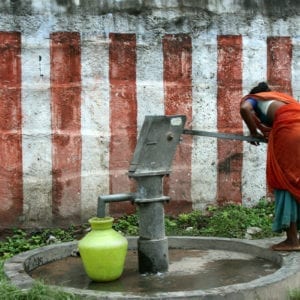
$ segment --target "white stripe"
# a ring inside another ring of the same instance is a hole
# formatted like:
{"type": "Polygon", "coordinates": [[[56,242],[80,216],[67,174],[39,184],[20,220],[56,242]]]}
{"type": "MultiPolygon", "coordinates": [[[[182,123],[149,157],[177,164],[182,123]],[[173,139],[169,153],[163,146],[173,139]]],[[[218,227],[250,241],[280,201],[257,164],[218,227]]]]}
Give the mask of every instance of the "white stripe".
{"type": "Polygon", "coordinates": [[[292,39],[293,50],[292,57],[292,89],[294,98],[300,102],[300,37],[298,36],[292,39]]]}
{"type": "MultiPolygon", "coordinates": [[[[266,195],[266,179],[265,175],[266,159],[266,144],[262,144],[256,147],[248,143],[244,142],[244,146],[242,176],[242,200],[243,204],[248,206],[257,203],[258,200],[266,195]]],[[[266,81],[267,67],[267,44],[266,37],[255,36],[254,38],[243,37],[243,95],[248,94],[252,87],[253,87],[262,81],[266,81]]],[[[244,134],[249,135],[249,133],[244,123],[244,134]]]]}
{"type": "Polygon", "coordinates": [[[82,36],[82,59],[82,95],[81,118],[82,146],[81,201],[81,214],[86,218],[96,215],[97,205],[97,199],[99,195],[108,194],[109,190],[109,69],[108,38],[101,37],[101,35],[95,35],[93,36],[82,36]]]}
{"type": "Polygon", "coordinates": [[[52,211],[51,207],[52,201],[52,179],[51,172],[52,168],[51,153],[51,121],[50,98],[50,62],[49,39],[42,35],[32,37],[22,34],[22,120],[23,126],[22,130],[23,172],[24,213],[27,222],[26,225],[34,225],[35,221],[39,226],[51,223],[51,219],[52,211]]]}
{"type": "Polygon", "coordinates": [[[157,42],[157,40],[152,36],[146,35],[143,40],[137,36],[137,99],[138,105],[137,109],[138,113],[137,120],[139,130],[144,121],[144,117],[147,115],[164,115],[164,102],[163,79],[163,61],[162,44],[157,42]]]}
{"type": "MultiPolygon", "coordinates": [[[[201,36],[193,40],[193,66],[192,70],[193,90],[193,129],[211,131],[215,131],[217,126],[217,80],[216,76],[217,72],[217,41],[214,36],[201,36]]],[[[191,192],[194,209],[202,209],[210,204],[215,203],[217,186],[217,140],[212,138],[202,137],[195,136],[193,140],[192,165],[192,177],[191,192]]]]}

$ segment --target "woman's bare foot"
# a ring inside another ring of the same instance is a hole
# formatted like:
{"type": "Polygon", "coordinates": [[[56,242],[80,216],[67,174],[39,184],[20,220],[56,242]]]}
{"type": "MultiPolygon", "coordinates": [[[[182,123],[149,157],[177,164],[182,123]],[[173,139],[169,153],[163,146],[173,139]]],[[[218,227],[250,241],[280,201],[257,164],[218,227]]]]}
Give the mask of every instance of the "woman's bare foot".
{"type": "Polygon", "coordinates": [[[293,242],[293,241],[286,240],[284,241],[279,243],[272,246],[271,249],[275,251],[300,251],[300,244],[299,240],[293,242]]]}

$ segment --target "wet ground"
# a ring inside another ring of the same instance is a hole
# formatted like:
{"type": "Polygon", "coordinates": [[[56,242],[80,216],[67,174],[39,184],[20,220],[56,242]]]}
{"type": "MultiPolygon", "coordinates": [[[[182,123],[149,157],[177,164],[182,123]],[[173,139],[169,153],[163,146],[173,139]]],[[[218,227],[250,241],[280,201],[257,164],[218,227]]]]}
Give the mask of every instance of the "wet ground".
{"type": "Polygon", "coordinates": [[[68,257],[46,265],[40,266],[29,274],[35,279],[41,279],[47,284],[84,289],[115,292],[132,292],[143,293],[185,291],[189,291],[201,289],[205,290],[211,288],[247,282],[275,272],[280,267],[270,261],[250,255],[238,252],[219,250],[207,250],[209,251],[197,250],[169,249],[169,271],[166,273],[151,275],[142,275],[138,273],[137,252],[132,250],[128,251],[124,271],[121,277],[116,281],[105,283],[97,283],[90,280],[85,273],[80,257],[68,257]]]}

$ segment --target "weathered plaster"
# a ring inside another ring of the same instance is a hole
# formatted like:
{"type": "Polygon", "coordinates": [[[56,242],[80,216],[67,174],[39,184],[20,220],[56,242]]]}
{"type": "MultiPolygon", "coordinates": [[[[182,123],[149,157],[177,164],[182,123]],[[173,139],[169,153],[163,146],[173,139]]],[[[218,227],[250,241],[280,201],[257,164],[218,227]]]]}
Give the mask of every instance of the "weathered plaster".
{"type": "MultiPolygon", "coordinates": [[[[288,37],[291,43],[291,74],[285,74],[296,99],[300,98],[299,79],[299,25],[300,1],[195,0],[191,1],[178,0],[136,0],[46,1],[35,0],[9,1],[0,2],[0,32],[19,32],[21,36],[22,85],[21,89],[22,127],[23,213],[17,218],[22,226],[45,225],[52,224],[53,186],[52,162],[53,147],[52,143],[51,98],[51,34],[58,32],[77,32],[80,38],[81,54],[81,90],[80,121],[81,143],[80,203],[75,203],[81,209],[81,217],[74,217],[74,222],[85,220],[95,213],[98,195],[111,192],[110,164],[112,159],[111,144],[111,104],[110,59],[109,54],[111,43],[110,34],[133,34],[136,38],[136,103],[137,107],[136,124],[138,133],[146,114],[164,114],[166,94],[164,83],[164,59],[163,40],[166,35],[183,34],[191,39],[191,104],[186,110],[191,109],[191,124],[193,129],[217,131],[217,116],[224,108],[218,106],[218,47],[217,36],[241,36],[242,56],[241,94],[246,94],[255,83],[266,79],[268,70],[267,41],[269,37],[288,37]]],[[[188,173],[191,182],[190,199],[191,207],[201,209],[210,204],[215,204],[217,195],[218,161],[217,143],[215,139],[199,137],[193,139],[191,147],[191,168],[188,173]]],[[[265,145],[255,148],[244,142],[241,175],[241,201],[247,205],[252,205],[261,197],[266,195],[265,178],[265,145]]],[[[178,206],[176,211],[181,212],[179,187],[171,189],[172,197],[178,206]]],[[[0,211],[5,212],[17,199],[1,199],[0,211]]],[[[120,105],[115,108],[121,117],[124,111],[120,105]]],[[[127,188],[127,180],[122,181],[122,190],[127,188]]],[[[126,175],[127,169],[120,169],[118,173],[126,175]]],[[[180,173],[180,164],[176,164],[177,173],[180,173]]],[[[130,114],[131,107],[125,109],[130,114]]],[[[122,156],[125,151],[119,151],[122,156]]]]}

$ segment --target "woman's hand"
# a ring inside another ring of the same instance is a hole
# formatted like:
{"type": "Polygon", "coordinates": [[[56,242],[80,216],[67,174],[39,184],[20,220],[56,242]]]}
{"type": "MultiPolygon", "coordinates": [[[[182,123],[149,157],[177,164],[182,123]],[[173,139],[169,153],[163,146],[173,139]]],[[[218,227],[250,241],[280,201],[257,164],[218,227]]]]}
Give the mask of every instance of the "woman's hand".
{"type": "MultiPolygon", "coordinates": [[[[251,137],[259,139],[266,139],[264,135],[263,135],[258,132],[251,134],[251,137]]],[[[260,144],[258,141],[254,141],[250,142],[250,144],[257,146],[260,144]]]]}
{"type": "MultiPolygon", "coordinates": [[[[268,141],[269,134],[272,128],[265,125],[261,123],[261,122],[256,115],[250,102],[244,101],[245,102],[241,103],[240,109],[240,113],[248,128],[250,132],[250,136],[260,139],[264,139],[268,141]]],[[[249,143],[256,146],[259,145],[259,141],[254,141],[249,143]]]]}

